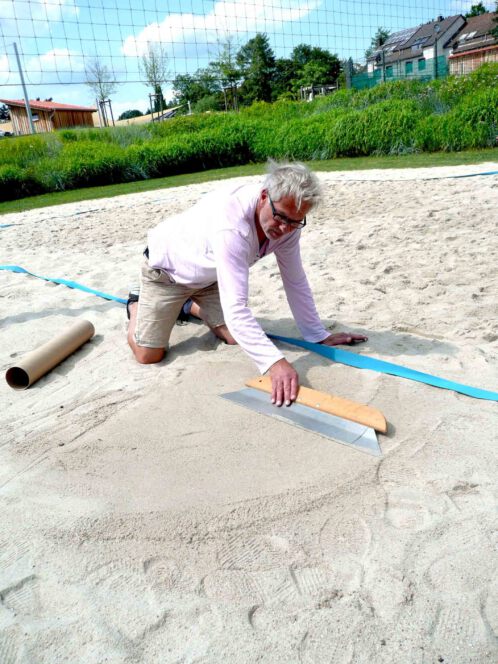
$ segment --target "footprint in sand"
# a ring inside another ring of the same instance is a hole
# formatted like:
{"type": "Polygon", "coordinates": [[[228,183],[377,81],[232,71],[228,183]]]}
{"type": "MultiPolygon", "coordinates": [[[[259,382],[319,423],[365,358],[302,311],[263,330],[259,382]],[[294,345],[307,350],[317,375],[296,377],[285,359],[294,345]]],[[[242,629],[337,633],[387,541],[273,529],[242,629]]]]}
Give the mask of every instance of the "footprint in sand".
{"type": "Polygon", "coordinates": [[[30,543],[27,541],[16,541],[15,543],[10,539],[6,538],[4,539],[0,539],[0,580],[4,574],[8,574],[10,579],[12,576],[12,569],[14,566],[21,567],[31,566],[30,555],[30,543]]]}
{"type": "MultiPolygon", "coordinates": [[[[304,664],[349,664],[355,660],[355,638],[359,628],[366,629],[370,618],[366,610],[361,607],[358,602],[351,602],[343,600],[328,610],[315,613],[310,620],[307,631],[303,638],[299,647],[299,663],[304,664]]],[[[370,644],[367,652],[372,652],[370,644]]]]}
{"type": "Polygon", "coordinates": [[[351,592],[359,588],[364,574],[364,560],[368,552],[372,538],[370,529],[361,518],[352,514],[348,517],[338,516],[332,517],[326,521],[321,530],[320,537],[320,545],[324,561],[333,572],[336,587],[345,593],[351,592]]]}
{"type": "Polygon", "coordinates": [[[268,612],[264,610],[280,607],[309,608],[321,603],[325,606],[331,597],[336,597],[338,592],[334,579],[327,564],[314,566],[303,564],[303,554],[299,551],[294,551],[286,538],[275,536],[261,536],[240,533],[230,538],[218,552],[218,562],[221,567],[205,576],[202,586],[205,595],[211,599],[232,601],[250,607],[257,607],[253,621],[253,628],[265,629],[268,612]]]}
{"type": "Polygon", "coordinates": [[[167,618],[166,605],[159,599],[146,578],[143,564],[129,561],[114,561],[101,567],[90,576],[88,580],[92,588],[92,597],[95,608],[99,615],[99,619],[113,633],[117,630],[123,637],[132,641],[139,640],[147,633],[151,631],[157,631],[164,626],[167,618]]]}
{"type": "Polygon", "coordinates": [[[11,585],[0,590],[0,603],[6,608],[16,617],[33,619],[39,617],[41,609],[38,578],[34,575],[31,575],[11,585]]]}
{"type": "Polygon", "coordinates": [[[226,570],[222,569],[211,572],[202,580],[202,591],[204,595],[210,599],[221,601],[228,601],[249,606],[264,604],[265,598],[265,592],[263,587],[259,580],[258,575],[239,570],[226,570]]]}
{"type": "Polygon", "coordinates": [[[437,614],[437,618],[433,635],[433,649],[437,650],[445,661],[466,664],[481,664],[496,661],[491,653],[492,643],[480,614],[479,608],[462,599],[463,604],[439,607],[437,614]]]}
{"type": "Polygon", "coordinates": [[[262,536],[242,533],[238,533],[229,538],[227,542],[220,549],[217,555],[218,563],[222,569],[236,569],[248,571],[269,569],[286,565],[288,560],[289,544],[285,538],[274,536],[262,536]]]}
{"type": "Polygon", "coordinates": [[[149,581],[153,588],[161,592],[166,592],[171,591],[179,586],[182,578],[182,571],[175,560],[157,557],[148,559],[143,564],[143,569],[149,581]]]}
{"type": "Polygon", "coordinates": [[[388,524],[398,529],[414,531],[422,530],[433,527],[447,510],[447,504],[441,496],[431,495],[427,490],[423,491],[407,486],[400,486],[387,491],[387,505],[384,516],[388,524]]]}
{"type": "Polygon", "coordinates": [[[19,629],[15,627],[10,627],[0,631],[0,662],[3,664],[20,664],[21,660],[21,655],[19,646],[20,642],[20,638],[17,633],[19,629]]]}

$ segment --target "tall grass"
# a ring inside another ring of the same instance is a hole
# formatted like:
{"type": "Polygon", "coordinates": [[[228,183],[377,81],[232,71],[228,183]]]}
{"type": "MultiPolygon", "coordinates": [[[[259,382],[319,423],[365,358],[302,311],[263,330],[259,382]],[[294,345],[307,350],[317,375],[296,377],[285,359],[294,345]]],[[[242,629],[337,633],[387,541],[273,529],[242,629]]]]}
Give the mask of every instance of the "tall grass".
{"type": "Polygon", "coordinates": [[[498,64],[484,66],[468,76],[448,78],[427,83],[403,81],[386,83],[364,91],[344,90],[310,103],[283,101],[274,104],[258,103],[237,113],[210,113],[178,118],[163,123],[101,129],[67,129],[54,133],[3,140],[0,144],[0,200],[8,200],[41,193],[144,179],[263,161],[268,158],[310,160],[340,157],[462,150],[495,146],[498,133],[498,64]]]}

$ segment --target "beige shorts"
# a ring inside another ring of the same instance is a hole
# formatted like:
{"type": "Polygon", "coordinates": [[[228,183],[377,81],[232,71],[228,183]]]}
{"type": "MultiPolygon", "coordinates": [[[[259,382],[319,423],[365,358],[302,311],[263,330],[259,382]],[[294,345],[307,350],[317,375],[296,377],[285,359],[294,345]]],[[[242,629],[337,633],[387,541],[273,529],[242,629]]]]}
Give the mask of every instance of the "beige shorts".
{"type": "Polygon", "coordinates": [[[204,318],[208,325],[213,328],[224,324],[224,320],[217,282],[202,289],[197,289],[190,286],[176,283],[172,277],[165,271],[151,268],[146,258],[141,269],[141,281],[135,332],[135,340],[138,346],[150,348],[167,348],[172,330],[185,301],[190,298],[202,308],[204,318]]]}

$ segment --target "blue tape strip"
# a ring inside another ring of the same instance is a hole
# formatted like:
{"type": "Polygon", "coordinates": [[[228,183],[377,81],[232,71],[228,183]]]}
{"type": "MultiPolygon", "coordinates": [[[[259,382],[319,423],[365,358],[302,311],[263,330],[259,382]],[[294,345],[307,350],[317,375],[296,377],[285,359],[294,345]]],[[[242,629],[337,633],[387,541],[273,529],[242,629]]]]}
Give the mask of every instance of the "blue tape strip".
{"type": "MultiPolygon", "coordinates": [[[[474,173],[455,175],[443,175],[420,177],[421,178],[415,177],[405,180],[399,180],[399,182],[409,182],[414,180],[427,181],[446,179],[452,179],[474,177],[496,175],[498,175],[498,171],[489,171],[487,172],[474,173]]],[[[348,179],[344,182],[386,182],[386,178],[362,179],[348,179]]]]}
{"type": "MultiPolygon", "coordinates": [[[[269,338],[301,347],[321,355],[333,361],[358,368],[364,368],[409,379],[445,389],[449,389],[476,398],[498,401],[498,393],[493,392],[465,385],[388,362],[346,351],[336,348],[292,338],[269,334],[269,338]]],[[[76,282],[63,279],[51,278],[35,274],[19,266],[11,265],[0,265],[0,270],[8,270],[14,272],[27,274],[51,282],[64,285],[70,288],[76,289],[110,300],[126,304],[126,299],[111,295],[85,286],[76,282]]]]}
{"type": "Polygon", "coordinates": [[[107,294],[97,290],[88,287],[73,281],[65,280],[66,279],[51,278],[35,274],[19,266],[11,265],[0,265],[0,270],[8,270],[14,272],[28,274],[35,277],[51,282],[64,285],[70,288],[77,289],[103,298],[121,303],[126,304],[127,300],[113,295],[107,294]]]}
{"type": "Polygon", "coordinates": [[[477,173],[458,175],[448,176],[446,177],[453,178],[457,178],[474,177],[481,176],[494,175],[498,175],[498,171],[491,171],[487,172],[477,173]]]}
{"type": "Polygon", "coordinates": [[[301,347],[321,355],[333,361],[357,368],[368,369],[413,380],[440,388],[452,390],[471,397],[488,400],[498,401],[498,393],[458,383],[385,361],[336,348],[292,338],[275,335],[267,335],[272,339],[301,347]]]}

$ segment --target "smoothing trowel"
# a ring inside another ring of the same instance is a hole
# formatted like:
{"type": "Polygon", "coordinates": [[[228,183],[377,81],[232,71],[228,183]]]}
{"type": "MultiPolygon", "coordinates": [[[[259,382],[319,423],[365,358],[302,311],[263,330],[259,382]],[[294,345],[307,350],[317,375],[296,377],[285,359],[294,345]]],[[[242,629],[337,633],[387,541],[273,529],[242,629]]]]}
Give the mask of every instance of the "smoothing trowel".
{"type": "Polygon", "coordinates": [[[296,402],[288,407],[284,406],[278,407],[272,404],[268,396],[271,391],[271,379],[265,375],[246,381],[247,388],[220,395],[224,398],[260,413],[313,432],[338,442],[375,456],[383,456],[377,440],[376,431],[385,433],[387,429],[386,421],[382,413],[374,408],[309,388],[300,386],[296,402]]]}

